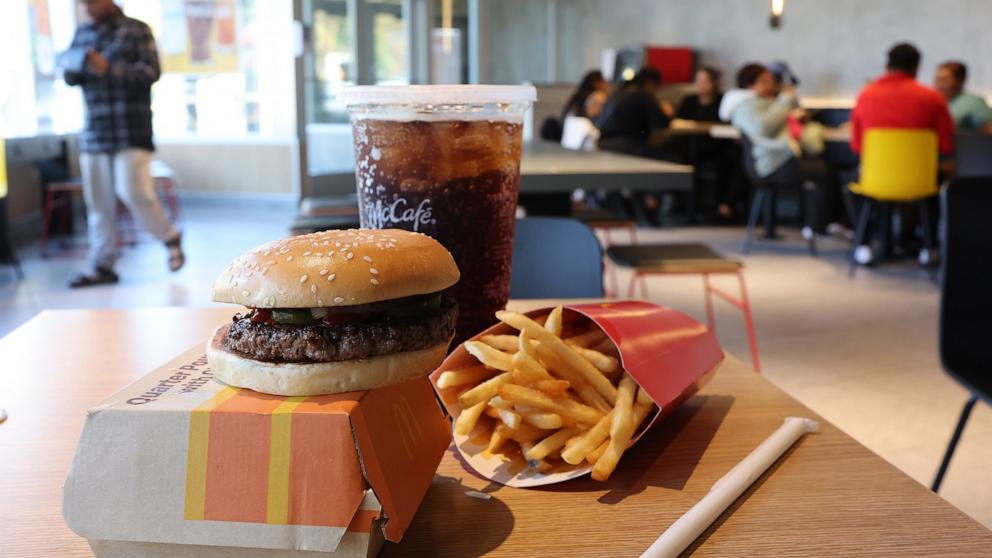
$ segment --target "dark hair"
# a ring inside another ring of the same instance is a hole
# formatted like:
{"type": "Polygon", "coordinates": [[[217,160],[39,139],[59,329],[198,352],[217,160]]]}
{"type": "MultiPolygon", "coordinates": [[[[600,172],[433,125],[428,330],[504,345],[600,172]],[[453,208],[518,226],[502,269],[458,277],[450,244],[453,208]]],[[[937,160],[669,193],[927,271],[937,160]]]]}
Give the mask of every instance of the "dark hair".
{"type": "Polygon", "coordinates": [[[585,107],[586,102],[589,97],[596,89],[596,84],[604,80],[602,72],[598,70],[593,70],[586,73],[581,80],[577,89],[569,98],[566,104],[563,112],[562,119],[570,113],[580,116],[586,116],[585,107]]]}
{"type": "Polygon", "coordinates": [[[656,86],[660,86],[662,83],[662,75],[656,68],[645,66],[640,68],[631,81],[631,84],[638,87],[643,87],[649,84],[656,86]]]}
{"type": "Polygon", "coordinates": [[[752,87],[761,75],[769,71],[764,65],[756,63],[749,63],[744,66],[738,71],[736,79],[738,87],[742,89],[746,89],[752,87]]]}
{"type": "Polygon", "coordinates": [[[967,66],[962,62],[953,60],[951,61],[947,61],[941,64],[939,68],[943,69],[947,68],[958,82],[963,83],[966,81],[968,73],[967,66]]]}
{"type": "Polygon", "coordinates": [[[917,72],[921,59],[921,55],[918,49],[910,43],[900,43],[889,49],[887,67],[890,70],[900,71],[912,74],[917,72]]]}
{"type": "Polygon", "coordinates": [[[697,70],[697,72],[701,72],[707,75],[714,84],[717,91],[721,90],[720,89],[720,83],[722,76],[722,72],[718,69],[708,66],[700,66],[697,70]]]}

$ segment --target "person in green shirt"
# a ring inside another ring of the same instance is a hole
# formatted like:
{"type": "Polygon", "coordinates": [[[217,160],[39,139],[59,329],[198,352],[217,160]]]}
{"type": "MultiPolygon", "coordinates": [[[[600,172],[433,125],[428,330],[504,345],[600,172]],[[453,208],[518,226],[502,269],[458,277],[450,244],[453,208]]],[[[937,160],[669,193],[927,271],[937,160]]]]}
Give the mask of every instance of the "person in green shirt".
{"type": "Polygon", "coordinates": [[[967,66],[960,61],[949,61],[941,64],[938,68],[935,80],[935,86],[944,96],[948,102],[948,107],[958,129],[963,130],[979,130],[992,131],[992,110],[981,96],[965,91],[964,86],[967,76],[967,66]]]}

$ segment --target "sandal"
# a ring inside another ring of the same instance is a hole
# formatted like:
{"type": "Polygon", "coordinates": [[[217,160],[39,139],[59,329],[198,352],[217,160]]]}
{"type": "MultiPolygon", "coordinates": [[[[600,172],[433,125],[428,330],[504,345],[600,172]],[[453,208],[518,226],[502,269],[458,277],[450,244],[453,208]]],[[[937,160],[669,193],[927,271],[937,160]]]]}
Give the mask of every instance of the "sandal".
{"type": "Polygon", "coordinates": [[[119,282],[119,276],[111,269],[97,267],[92,274],[82,274],[78,276],[69,283],[69,288],[79,288],[111,284],[115,284],[119,282]]]}
{"type": "Polygon", "coordinates": [[[185,263],[185,256],[181,247],[181,235],[177,235],[174,239],[165,242],[169,254],[168,265],[170,271],[175,272],[181,269],[185,263]]]}

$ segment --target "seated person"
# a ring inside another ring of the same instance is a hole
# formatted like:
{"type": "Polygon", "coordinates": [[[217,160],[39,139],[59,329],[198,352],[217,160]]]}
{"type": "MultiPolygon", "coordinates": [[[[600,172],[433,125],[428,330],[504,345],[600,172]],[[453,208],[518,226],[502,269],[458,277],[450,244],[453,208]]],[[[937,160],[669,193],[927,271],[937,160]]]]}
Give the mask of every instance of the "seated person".
{"type": "MultiPolygon", "coordinates": [[[[608,99],[596,123],[600,130],[599,149],[656,159],[677,160],[679,155],[668,146],[654,140],[652,136],[658,131],[668,128],[671,120],[663,112],[656,96],[662,81],[662,75],[654,68],[644,67],[627,84],[608,99]]],[[[622,203],[623,208],[629,207],[639,222],[654,226],[660,225],[661,200],[654,195],[644,192],[635,192],[628,199],[620,200],[617,195],[607,196],[606,202],[616,208],[622,203]]]]}
{"type": "Polygon", "coordinates": [[[681,101],[677,110],[670,115],[680,119],[704,122],[720,122],[719,109],[723,95],[720,86],[720,71],[710,67],[702,67],[697,70],[694,80],[695,93],[688,95],[681,101]]]}
{"type": "Polygon", "coordinates": [[[656,94],[662,82],[661,74],[653,68],[645,67],[640,70],[630,82],[610,97],[596,122],[601,134],[599,145],[600,149],[654,158],[669,158],[670,154],[662,147],[651,142],[651,137],[654,132],[668,127],[671,121],[663,112],[656,98],[656,94]]]}
{"type": "MultiPolygon", "coordinates": [[[[756,173],[759,177],[781,184],[805,185],[817,191],[821,190],[827,173],[822,160],[818,159],[801,158],[798,144],[791,138],[788,126],[789,113],[799,107],[794,87],[787,83],[778,84],[771,72],[761,64],[751,63],[744,66],[737,74],[738,88],[751,91],[754,95],[742,99],[730,115],[732,124],[748,138],[752,145],[751,155],[756,173]]],[[[774,236],[774,215],[769,215],[766,221],[766,236],[774,236]]],[[[813,225],[808,218],[803,236],[811,235],[813,225]]],[[[815,208],[808,208],[807,217],[816,215],[815,208]]],[[[819,223],[815,228],[823,228],[819,223]]]]}
{"type": "Polygon", "coordinates": [[[562,121],[564,122],[568,116],[576,116],[588,118],[594,121],[599,115],[606,100],[609,87],[600,70],[594,70],[585,74],[578,87],[567,102],[562,113],[562,121]]]}
{"type": "Polygon", "coordinates": [[[981,96],[965,91],[964,87],[967,76],[967,66],[960,61],[949,61],[939,65],[935,79],[935,87],[944,97],[947,101],[950,112],[958,130],[983,130],[992,131],[992,110],[981,96]]]}
{"type": "MultiPolygon", "coordinates": [[[[893,47],[888,53],[887,72],[865,87],[859,95],[851,116],[851,137],[850,146],[855,153],[861,154],[865,132],[873,128],[905,128],[934,130],[938,134],[939,151],[941,155],[952,156],[954,151],[954,125],[945,99],[940,93],[917,82],[916,77],[921,57],[920,53],[913,45],[902,43],[893,47]]],[[[902,214],[903,225],[901,229],[904,238],[899,239],[904,248],[909,240],[908,234],[915,229],[917,212],[908,207],[902,214]]],[[[873,260],[873,255],[866,236],[866,244],[855,249],[855,260],[865,265],[873,260]]],[[[931,230],[936,231],[938,205],[935,198],[931,204],[930,217],[931,230]]],[[[934,258],[924,250],[920,250],[919,262],[930,264],[934,258]]],[[[952,165],[944,163],[941,169],[946,173],[952,170],[952,165]]]]}

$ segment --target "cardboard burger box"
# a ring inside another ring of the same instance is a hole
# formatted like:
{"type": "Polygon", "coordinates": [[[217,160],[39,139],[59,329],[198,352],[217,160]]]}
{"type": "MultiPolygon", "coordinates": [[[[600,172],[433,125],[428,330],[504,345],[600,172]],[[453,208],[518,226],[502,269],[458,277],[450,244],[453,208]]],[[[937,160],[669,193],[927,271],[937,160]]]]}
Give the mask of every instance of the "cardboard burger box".
{"type": "Polygon", "coordinates": [[[321,556],[374,557],[385,540],[399,541],[411,521],[451,440],[449,423],[426,377],[375,390],[313,397],[279,397],[226,386],[213,379],[201,347],[189,351],[117,393],[89,411],[64,490],[63,515],[71,530],[88,539],[97,557],[161,557],[170,556],[276,558],[321,556]]]}
{"type": "MultiPolygon", "coordinates": [[[[724,354],[713,333],[704,325],[673,309],[640,301],[620,301],[564,306],[564,312],[581,314],[598,326],[617,347],[621,364],[639,386],[648,393],[659,409],[634,436],[631,443],[636,443],[645,432],[656,425],[708,381],[724,354]]],[[[478,473],[490,480],[514,487],[533,487],[562,482],[588,474],[593,468],[587,464],[573,465],[563,464],[546,473],[538,473],[528,469],[526,460],[519,455],[486,452],[489,438],[477,428],[472,434],[454,436],[455,447],[467,463],[478,473]]],[[[476,364],[477,360],[460,345],[430,377],[439,396],[452,417],[456,419],[462,410],[458,400],[460,387],[438,388],[436,384],[442,372],[476,364]]],[[[477,340],[486,334],[517,334],[516,330],[505,324],[497,324],[472,339],[477,340]]],[[[543,308],[526,313],[532,317],[548,313],[552,308],[543,308]]]]}

